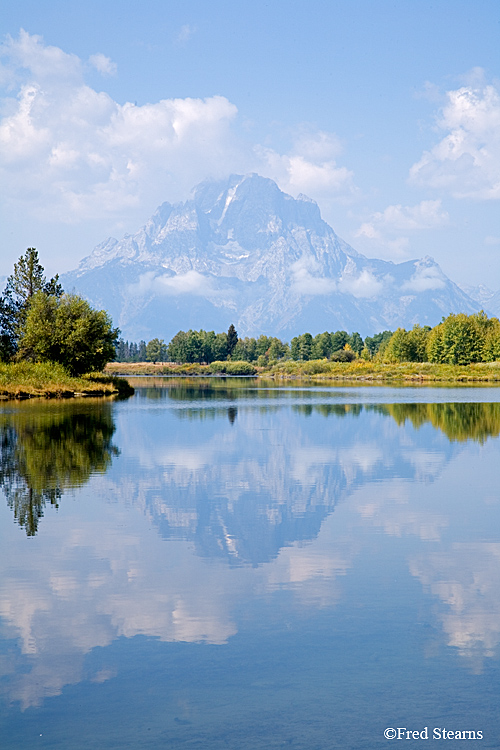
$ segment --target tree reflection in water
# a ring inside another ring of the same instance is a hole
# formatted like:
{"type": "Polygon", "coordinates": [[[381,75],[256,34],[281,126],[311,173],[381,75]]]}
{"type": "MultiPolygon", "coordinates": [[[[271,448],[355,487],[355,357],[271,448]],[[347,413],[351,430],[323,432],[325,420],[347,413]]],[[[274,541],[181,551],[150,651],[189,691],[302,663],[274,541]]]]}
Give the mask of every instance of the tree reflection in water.
{"type": "Polygon", "coordinates": [[[112,416],[110,403],[93,399],[81,403],[37,404],[24,404],[9,412],[0,413],[0,486],[18,524],[25,529],[27,536],[35,536],[46,504],[57,507],[64,492],[87,483],[92,473],[105,473],[118,449],[111,443],[115,428],[112,416]]]}
{"type": "Polygon", "coordinates": [[[467,440],[473,440],[483,445],[488,438],[500,435],[500,403],[472,403],[426,403],[396,404],[376,407],[380,412],[388,414],[394,418],[399,426],[408,420],[416,428],[430,422],[432,426],[442,431],[450,441],[456,441],[463,442],[467,440]]]}

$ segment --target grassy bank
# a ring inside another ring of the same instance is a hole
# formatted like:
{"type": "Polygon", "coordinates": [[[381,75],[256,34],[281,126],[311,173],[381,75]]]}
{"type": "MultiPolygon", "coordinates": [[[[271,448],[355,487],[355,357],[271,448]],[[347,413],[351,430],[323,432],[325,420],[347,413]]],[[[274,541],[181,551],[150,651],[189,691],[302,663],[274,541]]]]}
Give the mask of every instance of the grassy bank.
{"type": "Polygon", "coordinates": [[[349,363],[330,362],[326,360],[315,360],[307,362],[286,361],[275,365],[266,370],[266,376],[278,379],[311,378],[315,380],[393,382],[414,382],[418,383],[435,382],[451,383],[456,382],[500,382],[500,362],[473,364],[464,366],[454,365],[423,363],[410,363],[390,364],[371,362],[359,359],[349,363]]]}
{"type": "MultiPolygon", "coordinates": [[[[287,360],[265,368],[254,367],[256,375],[277,380],[304,379],[340,381],[405,382],[427,383],[434,382],[450,383],[457,382],[500,382],[500,362],[475,364],[466,366],[422,363],[386,364],[358,359],[351,363],[331,362],[325,359],[303,362],[287,360]]],[[[106,368],[106,373],[114,375],[149,376],[174,376],[178,375],[205,376],[224,373],[211,366],[196,364],[177,365],[170,363],[109,363],[106,368]]],[[[230,371],[225,374],[239,374],[230,371]]]]}
{"type": "Polygon", "coordinates": [[[0,400],[19,399],[36,397],[55,398],[86,396],[125,396],[133,394],[133,390],[128,384],[126,380],[106,374],[95,373],[76,378],[70,377],[60,365],[49,363],[40,363],[36,364],[23,362],[12,364],[6,364],[0,363],[0,400]]]}
{"type": "Polygon", "coordinates": [[[105,370],[106,374],[118,376],[199,376],[222,375],[234,375],[253,376],[264,369],[247,362],[231,361],[213,362],[209,365],[194,363],[177,364],[171,363],[115,363],[107,363],[105,370]]]}

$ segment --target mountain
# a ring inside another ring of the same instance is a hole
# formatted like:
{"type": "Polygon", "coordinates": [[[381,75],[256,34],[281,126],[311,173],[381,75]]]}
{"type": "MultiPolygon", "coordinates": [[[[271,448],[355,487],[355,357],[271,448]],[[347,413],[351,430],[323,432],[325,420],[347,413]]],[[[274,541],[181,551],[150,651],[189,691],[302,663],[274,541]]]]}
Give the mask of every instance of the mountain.
{"type": "Polygon", "coordinates": [[[473,300],[480,304],[485,311],[490,309],[491,302],[495,297],[496,293],[481,283],[479,286],[460,285],[460,288],[473,300]]]}
{"type": "Polygon", "coordinates": [[[318,205],[302,194],[296,199],[282,192],[272,180],[253,175],[233,176],[224,181],[206,181],[195,188],[186,203],[163,203],[140,231],[119,241],[110,237],[81,262],[78,268],[62,277],[63,288],[79,292],[96,306],[108,310],[124,337],[134,340],[161,337],[168,341],[178,330],[188,328],[224,331],[234,322],[240,336],[266,334],[288,339],[300,333],[342,329],[359,331],[363,336],[399,326],[410,327],[415,323],[434,325],[451,312],[475,313],[481,306],[453,283],[430,257],[398,264],[363,256],[336,235],[332,228],[322,220],[318,205]]]}

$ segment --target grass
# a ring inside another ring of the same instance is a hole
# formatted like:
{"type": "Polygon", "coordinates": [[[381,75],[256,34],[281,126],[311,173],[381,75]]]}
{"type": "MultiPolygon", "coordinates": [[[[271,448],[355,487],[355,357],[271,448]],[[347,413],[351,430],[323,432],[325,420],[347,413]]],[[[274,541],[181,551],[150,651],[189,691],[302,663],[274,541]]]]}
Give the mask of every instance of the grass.
{"type": "Polygon", "coordinates": [[[500,382],[500,362],[474,364],[461,366],[457,365],[407,362],[409,363],[388,364],[358,359],[350,363],[331,362],[326,360],[316,360],[305,362],[285,361],[274,365],[266,370],[266,376],[276,379],[310,378],[314,380],[392,382],[416,382],[420,383],[433,382],[451,383],[456,382],[500,382]]]}
{"type": "MultiPolygon", "coordinates": [[[[288,360],[264,367],[255,367],[256,375],[277,380],[310,379],[317,381],[329,381],[404,382],[428,383],[435,382],[447,383],[462,382],[500,382],[500,362],[473,364],[464,366],[443,364],[415,363],[388,364],[358,359],[350,363],[332,362],[325,359],[303,362],[288,360]]],[[[214,373],[210,365],[190,364],[177,365],[172,363],[111,363],[106,366],[106,373],[114,375],[127,375],[174,376],[178,375],[201,376],[208,376],[214,373]]]]}
{"type": "Polygon", "coordinates": [[[69,376],[62,366],[52,363],[32,363],[23,362],[10,364],[0,363],[0,399],[19,399],[36,397],[57,398],[84,396],[122,396],[131,395],[133,391],[126,380],[101,373],[93,373],[76,378],[69,376]]]}
{"type": "Polygon", "coordinates": [[[251,363],[234,361],[225,361],[223,362],[213,362],[209,365],[194,363],[177,364],[171,363],[108,363],[105,369],[106,374],[121,376],[127,375],[134,376],[187,376],[234,375],[253,376],[260,370],[251,363]]]}

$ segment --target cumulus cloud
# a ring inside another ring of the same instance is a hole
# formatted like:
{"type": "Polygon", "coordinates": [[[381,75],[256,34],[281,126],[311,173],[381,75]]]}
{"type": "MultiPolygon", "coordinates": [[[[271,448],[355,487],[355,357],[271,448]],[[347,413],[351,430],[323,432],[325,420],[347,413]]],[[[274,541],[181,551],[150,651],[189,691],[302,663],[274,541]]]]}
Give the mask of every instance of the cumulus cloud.
{"type": "Polygon", "coordinates": [[[110,58],[101,53],[97,53],[89,57],[89,63],[97,70],[102,74],[108,76],[112,76],[116,75],[117,71],[117,67],[116,63],[112,62],[110,58]]]}
{"type": "Polygon", "coordinates": [[[334,280],[315,275],[313,273],[319,273],[319,264],[311,257],[304,256],[297,261],[291,266],[292,276],[292,291],[301,295],[325,295],[334,293],[337,289],[337,285],[334,280]]]}
{"type": "Polygon", "coordinates": [[[292,265],[292,291],[301,295],[328,295],[337,292],[350,294],[357,298],[370,298],[380,295],[384,286],[384,282],[376,278],[370,270],[364,269],[360,272],[348,269],[338,282],[333,279],[320,276],[319,264],[312,257],[304,256],[292,265]]]}
{"type": "Polygon", "coordinates": [[[369,221],[362,224],[356,235],[374,239],[381,238],[387,232],[411,231],[436,228],[447,224],[449,220],[448,213],[442,209],[441,200],[425,200],[414,206],[390,205],[382,212],[376,212],[371,216],[369,221]]]}
{"type": "Polygon", "coordinates": [[[382,281],[376,278],[370,270],[364,269],[361,273],[352,275],[351,274],[343,276],[339,283],[339,291],[351,294],[357,298],[372,298],[378,296],[382,293],[384,285],[382,281]]]}
{"type": "Polygon", "coordinates": [[[406,255],[410,242],[409,236],[401,233],[410,233],[425,230],[435,229],[448,225],[449,217],[447,211],[443,209],[441,200],[424,200],[413,206],[391,205],[381,212],[375,212],[360,226],[355,236],[371,244],[373,243],[387,255],[396,258],[401,258],[406,255]]]}
{"type": "Polygon", "coordinates": [[[354,182],[353,172],[337,164],[337,158],[342,150],[340,141],[334,134],[321,131],[305,131],[301,129],[288,153],[282,154],[273,149],[257,146],[254,151],[258,159],[258,172],[275,180],[283,190],[294,195],[302,191],[317,201],[351,200],[357,191],[354,182]]]}
{"type": "Polygon", "coordinates": [[[429,266],[424,263],[417,262],[416,269],[410,280],[404,282],[401,288],[402,291],[421,292],[444,288],[446,281],[444,275],[437,265],[432,265],[429,266]]]}
{"type": "Polygon", "coordinates": [[[155,272],[148,272],[141,275],[138,282],[129,286],[129,293],[134,296],[142,296],[149,293],[172,296],[187,294],[204,296],[215,292],[211,280],[207,277],[194,270],[190,270],[185,273],[171,276],[165,274],[160,276],[156,275],[155,272]]]}
{"type": "Polygon", "coordinates": [[[437,128],[445,135],[431,150],[425,151],[420,160],[410,168],[410,181],[415,184],[445,190],[458,198],[472,198],[480,200],[500,199],[500,94],[496,86],[485,84],[476,69],[469,84],[446,93],[446,102],[437,119],[437,128]]]}
{"type": "MultiPolygon", "coordinates": [[[[237,113],[237,108],[221,95],[203,99],[168,99],[140,106],[127,103],[120,105],[104,92],[97,92],[84,83],[84,64],[74,55],[69,55],[56,48],[45,46],[41,38],[22,32],[17,40],[8,39],[1,51],[16,82],[17,97],[10,96],[4,103],[4,115],[0,122],[0,175],[4,190],[4,199],[11,210],[28,210],[41,218],[62,221],[102,218],[120,214],[145,202],[153,207],[171,193],[174,183],[180,197],[207,174],[225,173],[228,160],[232,158],[232,140],[230,126],[237,113]]],[[[103,73],[114,73],[114,63],[101,54],[92,56],[91,63],[103,73]]]]}
{"type": "MultiPolygon", "coordinates": [[[[341,199],[355,192],[352,172],[336,163],[342,146],[333,134],[302,129],[289,153],[284,154],[241,140],[237,134],[237,107],[223,96],[162,100],[137,106],[129,102],[120,104],[104,91],[98,92],[85,83],[85,75],[91,65],[105,76],[116,75],[116,65],[103,53],[95,53],[85,63],[75,55],[45,44],[42,38],[22,31],[18,38],[9,38],[0,48],[0,54],[3,59],[2,80],[9,90],[0,115],[0,186],[0,196],[11,218],[27,217],[42,222],[71,223],[107,220],[130,222],[132,215],[142,219],[162,201],[183,200],[194,185],[207,177],[220,178],[232,173],[258,172],[276,180],[282,189],[293,194],[306,193],[317,200],[341,199]]],[[[186,41],[195,29],[187,26],[181,29],[180,38],[186,41]]]]}

